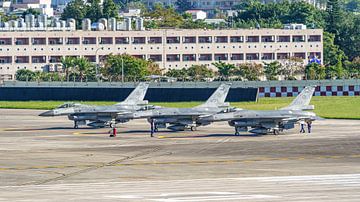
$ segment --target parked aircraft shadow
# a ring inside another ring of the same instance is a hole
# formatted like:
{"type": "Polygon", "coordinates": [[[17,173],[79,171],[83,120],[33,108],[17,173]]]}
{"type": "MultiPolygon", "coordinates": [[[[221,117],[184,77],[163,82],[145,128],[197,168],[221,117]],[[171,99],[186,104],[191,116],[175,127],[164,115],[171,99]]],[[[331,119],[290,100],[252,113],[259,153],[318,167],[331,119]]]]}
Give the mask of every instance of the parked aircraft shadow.
{"type": "Polygon", "coordinates": [[[75,129],[72,127],[50,127],[46,128],[17,128],[5,129],[5,131],[15,131],[19,132],[24,131],[37,131],[54,130],[77,130],[88,129],[86,130],[91,129],[97,129],[95,128],[81,128],[75,129]]]}
{"type": "Polygon", "coordinates": [[[166,136],[162,136],[161,138],[169,139],[173,139],[190,138],[201,138],[218,137],[239,137],[237,138],[246,137],[260,137],[263,135],[250,134],[246,134],[238,136],[236,136],[233,134],[211,134],[203,135],[199,135],[193,134],[195,135],[191,135],[175,136],[170,136],[172,135],[166,136]]]}
{"type": "MultiPolygon", "coordinates": [[[[136,130],[124,131],[118,130],[118,132],[123,133],[130,133],[128,134],[135,133],[150,133],[150,130],[136,130]]],[[[157,131],[159,132],[155,132],[154,134],[163,133],[170,133],[168,132],[173,133],[177,133],[181,131],[157,131]]]]}

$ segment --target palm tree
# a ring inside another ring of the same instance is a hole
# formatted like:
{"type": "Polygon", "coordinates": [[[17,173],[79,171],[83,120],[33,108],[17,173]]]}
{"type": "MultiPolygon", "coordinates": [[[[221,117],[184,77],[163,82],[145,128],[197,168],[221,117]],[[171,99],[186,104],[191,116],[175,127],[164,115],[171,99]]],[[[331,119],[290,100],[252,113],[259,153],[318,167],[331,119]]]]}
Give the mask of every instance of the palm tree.
{"type": "Polygon", "coordinates": [[[90,73],[92,69],[92,65],[88,60],[87,58],[82,57],[80,58],[76,58],[74,63],[77,71],[79,74],[81,83],[83,80],[83,78],[89,74],[91,74],[90,73]]]}
{"type": "Polygon", "coordinates": [[[65,71],[65,75],[67,79],[67,83],[69,80],[69,75],[71,74],[69,74],[72,69],[74,66],[74,58],[72,57],[65,56],[67,57],[62,57],[61,60],[62,66],[65,71]]]}

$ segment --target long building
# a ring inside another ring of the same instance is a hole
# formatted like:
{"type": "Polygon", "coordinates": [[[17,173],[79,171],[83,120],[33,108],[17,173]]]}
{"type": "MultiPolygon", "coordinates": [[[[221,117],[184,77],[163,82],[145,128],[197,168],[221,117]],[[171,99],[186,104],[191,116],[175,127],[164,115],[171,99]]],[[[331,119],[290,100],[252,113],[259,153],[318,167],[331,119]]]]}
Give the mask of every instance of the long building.
{"type": "Polygon", "coordinates": [[[108,54],[119,54],[126,53],[141,58],[153,60],[164,69],[189,67],[194,64],[204,64],[212,67],[212,62],[221,61],[235,64],[247,62],[270,62],[276,60],[284,60],[291,57],[296,57],[304,59],[305,63],[310,59],[316,57],[322,61],[323,55],[323,47],[322,38],[323,30],[319,29],[250,29],[216,30],[160,29],[162,30],[130,31],[94,31],[72,30],[61,31],[57,30],[47,31],[0,31],[0,79],[7,80],[12,80],[17,70],[22,69],[53,71],[62,71],[60,60],[63,56],[86,57],[91,61],[102,64],[108,54]]]}

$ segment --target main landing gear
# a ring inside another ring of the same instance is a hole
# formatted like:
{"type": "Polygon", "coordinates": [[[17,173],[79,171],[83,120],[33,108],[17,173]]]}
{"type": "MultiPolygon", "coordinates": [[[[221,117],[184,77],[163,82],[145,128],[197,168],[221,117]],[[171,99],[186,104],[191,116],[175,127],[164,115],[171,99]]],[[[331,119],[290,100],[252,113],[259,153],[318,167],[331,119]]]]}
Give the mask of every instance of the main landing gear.
{"type": "Polygon", "coordinates": [[[192,131],[196,131],[197,129],[197,127],[195,126],[191,126],[190,129],[192,131]]]}
{"type": "Polygon", "coordinates": [[[74,121],[74,129],[78,129],[79,127],[78,121],[74,121]]]}
{"type": "Polygon", "coordinates": [[[110,124],[111,131],[110,129],[109,133],[110,133],[109,137],[116,137],[117,135],[116,121],[114,120],[112,120],[110,124]]]}
{"type": "Polygon", "coordinates": [[[240,136],[240,134],[239,129],[240,131],[239,127],[235,127],[235,136],[240,136]]]}
{"type": "Polygon", "coordinates": [[[153,137],[153,134],[158,131],[158,130],[153,120],[151,120],[150,123],[150,137],[153,137]]]}

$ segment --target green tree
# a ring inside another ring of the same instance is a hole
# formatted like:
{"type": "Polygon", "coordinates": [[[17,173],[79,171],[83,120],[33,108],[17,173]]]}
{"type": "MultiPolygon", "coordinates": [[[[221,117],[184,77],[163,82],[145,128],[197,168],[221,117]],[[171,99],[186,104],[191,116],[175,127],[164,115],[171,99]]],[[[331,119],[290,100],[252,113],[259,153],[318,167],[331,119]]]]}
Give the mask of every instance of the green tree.
{"type": "Polygon", "coordinates": [[[338,48],[340,47],[334,44],[334,39],[335,35],[324,31],[323,36],[324,55],[324,63],[326,66],[329,65],[336,65],[342,63],[346,60],[346,56],[344,52],[340,49],[338,48]]]}
{"type": "Polygon", "coordinates": [[[61,15],[62,20],[65,20],[69,18],[73,18],[76,20],[77,26],[77,27],[81,27],[81,22],[84,17],[85,17],[86,13],[86,5],[84,1],[82,0],[73,0],[68,3],[63,12],[61,15]]]}
{"type": "Polygon", "coordinates": [[[26,69],[19,69],[21,70],[17,70],[15,76],[16,80],[21,81],[33,81],[35,79],[35,75],[33,71],[26,69]]]}
{"type": "Polygon", "coordinates": [[[360,77],[360,57],[358,57],[354,58],[351,62],[347,61],[345,64],[345,67],[348,79],[349,78],[354,78],[359,79],[360,77]]]}
{"type": "Polygon", "coordinates": [[[79,78],[81,82],[86,78],[89,76],[89,77],[93,76],[94,72],[94,65],[91,64],[87,58],[81,57],[80,58],[76,58],[74,61],[74,64],[76,72],[79,74],[79,78]]]}
{"type": "Polygon", "coordinates": [[[33,8],[28,8],[27,10],[22,13],[22,18],[25,18],[26,15],[31,14],[36,16],[40,15],[40,12],[37,10],[33,8]]]}
{"type": "Polygon", "coordinates": [[[213,78],[215,74],[214,72],[205,65],[192,65],[191,67],[187,69],[188,75],[189,76],[193,78],[193,80],[194,80],[198,81],[203,80],[207,78],[213,78]]]}
{"type": "Polygon", "coordinates": [[[118,16],[118,10],[119,10],[117,5],[115,4],[113,0],[104,0],[103,3],[103,17],[105,18],[109,18],[113,17],[117,18],[118,16]]]}
{"type": "Polygon", "coordinates": [[[304,61],[302,58],[292,57],[290,58],[282,61],[281,64],[280,74],[284,76],[285,80],[296,80],[296,76],[299,75],[304,75],[305,71],[305,68],[304,61]]]}
{"type": "Polygon", "coordinates": [[[74,67],[74,58],[72,57],[62,57],[61,59],[61,63],[63,68],[65,72],[65,77],[67,81],[69,81],[70,71],[72,71],[74,67]]]}
{"type": "Polygon", "coordinates": [[[345,7],[348,11],[353,12],[360,12],[360,0],[352,0],[348,1],[345,5],[345,7]]]}
{"type": "Polygon", "coordinates": [[[86,18],[92,19],[90,20],[93,22],[95,22],[103,16],[102,9],[100,4],[100,0],[89,0],[89,4],[90,3],[86,8],[86,15],[85,13],[86,18]]]}
{"type": "Polygon", "coordinates": [[[316,63],[311,63],[306,66],[305,71],[306,79],[309,80],[320,80],[325,79],[326,75],[325,68],[323,65],[320,65],[316,63]]]}
{"type": "Polygon", "coordinates": [[[118,55],[114,55],[110,54],[112,55],[107,56],[104,69],[103,68],[103,73],[108,79],[120,81],[121,80],[122,72],[122,67],[124,67],[124,77],[126,81],[132,81],[141,80],[145,78],[145,76],[149,75],[148,65],[152,63],[151,62],[138,58],[132,56],[127,54],[118,55]]]}
{"type": "Polygon", "coordinates": [[[239,65],[238,65],[234,73],[236,75],[241,79],[244,79],[250,81],[254,81],[259,80],[259,77],[262,76],[263,72],[263,67],[261,64],[253,63],[244,63],[239,65]]]}
{"type": "Polygon", "coordinates": [[[193,20],[191,14],[187,13],[184,13],[182,16],[184,21],[182,25],[180,25],[180,28],[187,29],[198,29],[211,28],[211,26],[203,20],[193,20]]]}
{"type": "Polygon", "coordinates": [[[188,77],[188,73],[187,69],[183,68],[181,69],[168,69],[168,70],[165,74],[165,76],[176,78],[177,78],[177,80],[185,81],[188,77]]]}
{"type": "Polygon", "coordinates": [[[184,13],[184,12],[193,8],[193,6],[190,0],[177,0],[175,3],[176,7],[176,11],[180,13],[184,13]]]}
{"type": "Polygon", "coordinates": [[[341,15],[342,15],[341,11],[340,0],[328,0],[326,9],[327,15],[327,23],[328,31],[337,35],[338,35],[338,31],[340,27],[341,23],[341,19],[342,19],[341,15]]]}
{"type": "Polygon", "coordinates": [[[228,80],[233,74],[234,70],[236,69],[235,65],[227,63],[221,62],[222,61],[213,63],[214,66],[218,69],[217,71],[219,75],[221,78],[222,79],[228,80]]]}
{"type": "Polygon", "coordinates": [[[335,36],[334,44],[339,45],[340,49],[344,51],[347,57],[351,60],[352,60],[356,57],[360,56],[360,15],[356,15],[352,13],[347,13],[342,20],[342,24],[341,25],[335,33],[339,33],[335,36]]]}
{"type": "Polygon", "coordinates": [[[151,19],[150,22],[147,22],[146,25],[147,28],[162,28],[175,27],[179,27],[184,23],[184,19],[183,18],[180,14],[176,12],[174,8],[170,7],[171,8],[166,8],[161,4],[157,3],[154,7],[154,10],[149,12],[144,15],[145,17],[149,17],[151,19]],[[153,27],[148,27],[149,24],[153,25],[151,26],[153,27]]]}
{"type": "Polygon", "coordinates": [[[276,62],[266,63],[264,65],[264,72],[266,76],[267,80],[277,80],[277,77],[280,73],[281,65],[278,61],[274,61],[276,62]]]}

